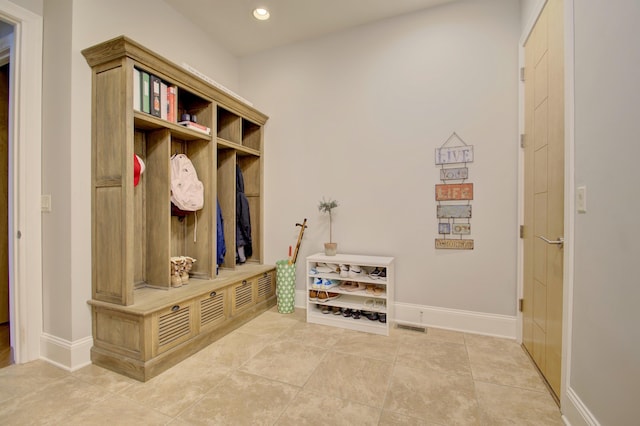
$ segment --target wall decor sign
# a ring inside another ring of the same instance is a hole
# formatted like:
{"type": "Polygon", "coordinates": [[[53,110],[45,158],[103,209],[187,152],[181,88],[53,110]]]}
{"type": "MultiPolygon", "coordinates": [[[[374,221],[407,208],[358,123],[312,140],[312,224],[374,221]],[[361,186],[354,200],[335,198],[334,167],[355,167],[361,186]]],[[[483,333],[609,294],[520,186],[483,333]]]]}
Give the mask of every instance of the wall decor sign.
{"type": "Polygon", "coordinates": [[[435,149],[435,164],[441,167],[440,172],[440,179],[442,183],[435,185],[435,199],[438,203],[436,214],[438,221],[438,233],[442,238],[435,238],[435,249],[470,250],[474,249],[474,239],[462,238],[471,234],[471,227],[470,220],[472,216],[472,209],[471,202],[474,198],[474,184],[465,181],[469,178],[469,170],[466,164],[474,161],[474,148],[466,143],[458,134],[454,132],[440,147],[435,149]]]}
{"type": "Polygon", "coordinates": [[[473,200],[473,183],[464,183],[462,184],[436,184],[435,187],[436,197],[436,201],[446,201],[469,200],[473,200]]]}
{"type": "Polygon", "coordinates": [[[435,249],[453,249],[470,250],[474,248],[474,240],[470,239],[435,239],[435,249]]]}
{"type": "Polygon", "coordinates": [[[470,223],[453,223],[452,228],[452,234],[457,235],[469,235],[471,232],[471,227],[470,223]]]}
{"type": "Polygon", "coordinates": [[[472,205],[441,205],[437,207],[437,216],[439,219],[446,218],[471,218],[472,212],[472,205]]]}
{"type": "Polygon", "coordinates": [[[473,146],[468,146],[464,146],[446,147],[436,148],[436,165],[452,164],[457,163],[466,163],[473,162],[473,146]]]}
{"type": "Polygon", "coordinates": [[[451,224],[447,222],[443,223],[439,223],[438,226],[438,233],[441,234],[450,234],[451,232],[451,224]]]}
{"type": "Polygon", "coordinates": [[[463,180],[468,178],[468,167],[463,167],[461,168],[444,168],[440,170],[440,178],[442,181],[453,180],[463,180]]]}

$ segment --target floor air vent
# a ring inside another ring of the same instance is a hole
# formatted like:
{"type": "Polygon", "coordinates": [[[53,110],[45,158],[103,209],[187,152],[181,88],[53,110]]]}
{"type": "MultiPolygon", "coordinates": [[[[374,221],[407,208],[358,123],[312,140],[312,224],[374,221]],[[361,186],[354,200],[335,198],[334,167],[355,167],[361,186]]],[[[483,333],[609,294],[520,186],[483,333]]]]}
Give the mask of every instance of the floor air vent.
{"type": "Polygon", "coordinates": [[[397,324],[397,328],[400,329],[418,332],[426,333],[427,331],[426,327],[414,326],[402,324],[397,324]]]}

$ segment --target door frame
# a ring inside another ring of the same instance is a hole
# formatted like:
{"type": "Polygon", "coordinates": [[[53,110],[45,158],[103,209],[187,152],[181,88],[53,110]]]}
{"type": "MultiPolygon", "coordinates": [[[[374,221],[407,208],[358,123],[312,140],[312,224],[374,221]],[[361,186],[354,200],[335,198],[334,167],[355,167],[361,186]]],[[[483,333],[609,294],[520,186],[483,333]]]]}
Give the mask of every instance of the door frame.
{"type": "MultiPolygon", "coordinates": [[[[565,153],[564,200],[564,241],[563,290],[562,358],[561,392],[560,397],[562,411],[576,401],[570,401],[570,396],[567,391],[570,387],[573,294],[574,276],[575,178],[574,101],[574,28],[573,20],[574,12],[573,4],[575,0],[564,0],[564,10],[563,28],[564,36],[564,108],[565,120],[564,149],[565,153]]],[[[548,0],[539,0],[535,6],[529,19],[524,26],[519,45],[519,70],[525,63],[524,46],[548,0]]],[[[519,168],[518,177],[518,219],[520,224],[524,224],[524,150],[519,148],[518,159],[519,168]]],[[[518,299],[522,298],[524,293],[524,241],[518,237],[518,258],[517,263],[518,277],[517,288],[518,299]]],[[[524,82],[519,83],[519,133],[524,134],[524,82]]],[[[523,314],[517,311],[517,341],[522,344],[523,340],[523,314]]]]}
{"type": "Polygon", "coordinates": [[[42,302],[42,227],[40,198],[41,190],[42,98],[42,67],[43,17],[6,0],[0,0],[0,19],[14,26],[13,36],[8,45],[11,65],[10,72],[9,149],[9,254],[10,332],[14,363],[23,363],[40,358],[40,343],[43,327],[42,302]]]}

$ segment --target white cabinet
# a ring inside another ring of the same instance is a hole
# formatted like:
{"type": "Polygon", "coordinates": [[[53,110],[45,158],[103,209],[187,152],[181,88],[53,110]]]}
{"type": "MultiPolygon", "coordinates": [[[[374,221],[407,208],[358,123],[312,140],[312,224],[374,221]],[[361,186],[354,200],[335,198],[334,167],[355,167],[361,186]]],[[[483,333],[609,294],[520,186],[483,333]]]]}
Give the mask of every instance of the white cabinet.
{"type": "Polygon", "coordinates": [[[388,257],[342,254],[326,257],[322,252],[306,258],[306,292],[307,322],[328,325],[384,335],[388,335],[393,315],[394,285],[394,257],[388,257]]]}

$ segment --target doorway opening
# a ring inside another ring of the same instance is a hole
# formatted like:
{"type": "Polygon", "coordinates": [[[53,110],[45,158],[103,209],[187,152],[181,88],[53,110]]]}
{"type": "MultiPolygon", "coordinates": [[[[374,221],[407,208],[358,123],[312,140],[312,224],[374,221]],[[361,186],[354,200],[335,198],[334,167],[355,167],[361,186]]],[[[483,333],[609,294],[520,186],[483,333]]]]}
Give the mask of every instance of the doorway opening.
{"type": "Polygon", "coordinates": [[[9,237],[9,213],[10,209],[9,184],[9,158],[9,148],[12,142],[9,136],[10,86],[10,52],[13,39],[13,25],[0,21],[0,68],[0,368],[6,367],[14,362],[11,344],[10,304],[9,237]]]}
{"type": "Polygon", "coordinates": [[[0,23],[10,34],[0,38],[0,57],[4,53],[5,60],[9,63],[9,83],[8,98],[12,101],[3,103],[8,112],[8,141],[6,145],[8,159],[5,163],[7,172],[3,173],[7,180],[7,231],[3,233],[7,238],[8,273],[0,273],[8,277],[10,357],[14,363],[20,364],[40,358],[42,331],[42,221],[40,209],[42,165],[41,159],[42,145],[42,80],[43,26],[42,16],[6,0],[0,0],[0,23]]]}

